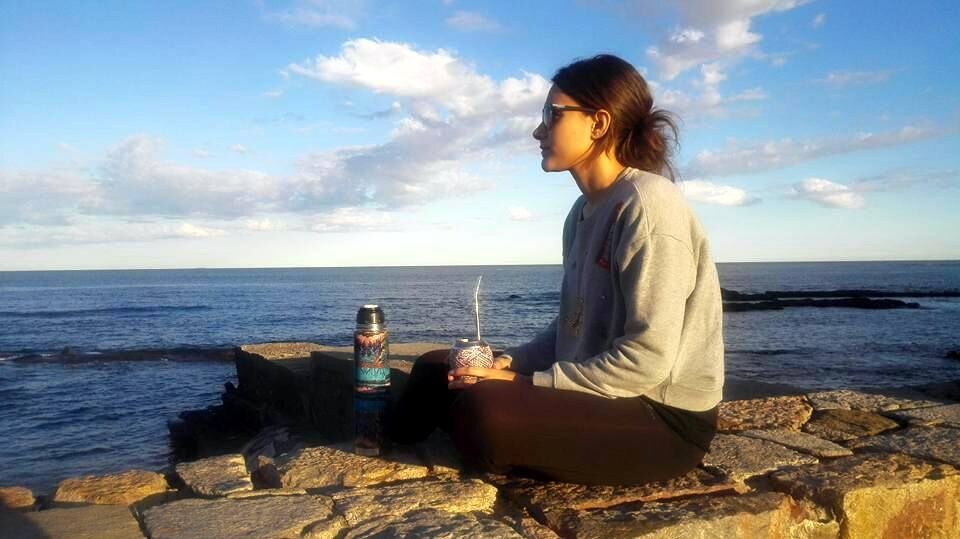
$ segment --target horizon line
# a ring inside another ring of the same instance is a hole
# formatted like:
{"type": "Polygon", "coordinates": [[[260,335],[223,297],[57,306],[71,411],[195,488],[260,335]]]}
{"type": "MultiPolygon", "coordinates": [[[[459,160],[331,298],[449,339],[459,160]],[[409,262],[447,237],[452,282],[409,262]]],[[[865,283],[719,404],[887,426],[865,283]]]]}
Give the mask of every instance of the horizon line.
{"type": "MultiPolygon", "coordinates": [[[[263,266],[253,267],[219,266],[167,267],[85,268],[35,269],[0,269],[0,273],[35,272],[107,271],[177,271],[200,270],[241,270],[326,269],[379,269],[402,268],[437,268],[460,267],[512,267],[535,266],[561,266],[560,262],[554,263],[515,263],[493,264],[409,264],[405,265],[311,266],[263,266]]],[[[717,264],[773,264],[796,263],[801,264],[824,263],[870,263],[893,262],[960,262],[960,259],[842,259],[838,260],[751,260],[714,262],[717,264]]]]}

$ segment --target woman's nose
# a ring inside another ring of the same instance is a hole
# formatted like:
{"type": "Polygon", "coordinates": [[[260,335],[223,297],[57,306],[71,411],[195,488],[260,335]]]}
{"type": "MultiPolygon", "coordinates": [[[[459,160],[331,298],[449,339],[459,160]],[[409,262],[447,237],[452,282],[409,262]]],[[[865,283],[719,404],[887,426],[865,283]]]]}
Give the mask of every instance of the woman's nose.
{"type": "Polygon", "coordinates": [[[538,141],[542,139],[546,129],[542,121],[532,133],[532,137],[538,141]]]}

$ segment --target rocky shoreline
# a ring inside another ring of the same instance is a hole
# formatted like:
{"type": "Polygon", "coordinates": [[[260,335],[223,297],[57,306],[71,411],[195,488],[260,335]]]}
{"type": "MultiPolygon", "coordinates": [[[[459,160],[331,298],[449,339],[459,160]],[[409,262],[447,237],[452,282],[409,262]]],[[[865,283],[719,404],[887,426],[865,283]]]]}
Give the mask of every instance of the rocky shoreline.
{"type": "MultiPolygon", "coordinates": [[[[238,347],[235,354],[239,385],[227,387],[221,406],[189,413],[170,429],[172,436],[192,445],[190,459],[162,472],[141,470],[66,479],[47,497],[20,487],[0,487],[0,530],[13,537],[177,538],[182,537],[400,537],[404,536],[561,537],[947,537],[960,535],[960,380],[883,393],[847,390],[806,392],[787,386],[740,382],[728,384],[720,415],[720,431],[702,465],[684,477],[637,487],[594,487],[465,472],[449,440],[440,432],[416,446],[397,446],[384,458],[357,456],[350,451],[351,369],[349,349],[306,343],[277,343],[238,347]]],[[[439,345],[423,343],[392,345],[394,381],[402,387],[411,366],[407,360],[439,345]]]]}

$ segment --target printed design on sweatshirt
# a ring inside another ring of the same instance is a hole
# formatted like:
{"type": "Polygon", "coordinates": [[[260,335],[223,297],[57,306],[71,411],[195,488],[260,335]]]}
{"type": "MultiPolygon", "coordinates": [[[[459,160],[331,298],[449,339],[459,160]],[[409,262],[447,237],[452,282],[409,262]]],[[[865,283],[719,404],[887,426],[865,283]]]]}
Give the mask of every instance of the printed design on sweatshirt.
{"type": "Polygon", "coordinates": [[[624,206],[624,202],[619,202],[614,208],[608,223],[603,245],[601,248],[595,261],[597,265],[606,270],[610,270],[610,254],[612,250],[614,227],[622,212],[624,206]]]}

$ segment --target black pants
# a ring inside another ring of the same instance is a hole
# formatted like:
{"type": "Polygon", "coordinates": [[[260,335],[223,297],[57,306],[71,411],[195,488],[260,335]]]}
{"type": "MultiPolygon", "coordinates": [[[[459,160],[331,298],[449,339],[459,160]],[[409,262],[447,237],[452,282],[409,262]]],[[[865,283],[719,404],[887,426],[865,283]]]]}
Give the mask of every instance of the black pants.
{"type": "Polygon", "coordinates": [[[467,465],[480,470],[498,473],[512,472],[544,479],[585,484],[639,484],[672,478],[688,472],[699,464],[705,454],[702,449],[688,442],[664,422],[644,398],[609,399],[583,393],[496,380],[482,381],[466,389],[450,391],[447,387],[447,349],[425,353],[416,361],[404,392],[394,404],[388,427],[389,436],[399,443],[414,443],[426,437],[438,426],[449,433],[467,465]]]}

